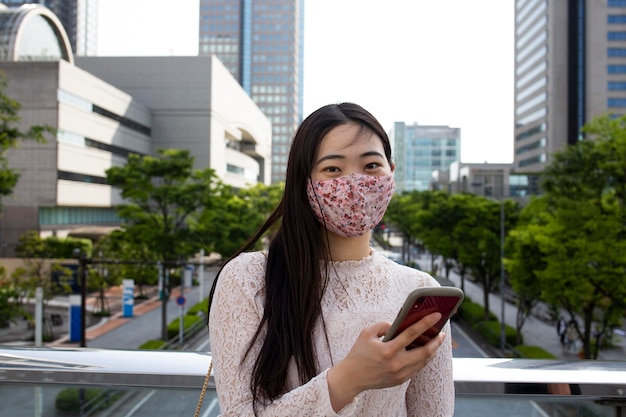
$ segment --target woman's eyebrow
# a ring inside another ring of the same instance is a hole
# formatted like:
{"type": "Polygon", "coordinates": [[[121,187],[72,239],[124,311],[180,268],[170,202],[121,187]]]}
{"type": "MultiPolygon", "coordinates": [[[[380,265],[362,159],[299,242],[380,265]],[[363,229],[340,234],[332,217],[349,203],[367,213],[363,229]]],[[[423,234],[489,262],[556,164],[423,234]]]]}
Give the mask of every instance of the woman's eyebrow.
{"type": "Polygon", "coordinates": [[[316,165],[326,160],[342,159],[346,159],[346,157],[342,155],[336,154],[330,154],[322,157],[318,160],[316,161],[316,165]]]}
{"type": "MultiPolygon", "coordinates": [[[[337,159],[345,160],[346,156],[338,154],[329,154],[322,157],[318,160],[316,161],[316,165],[317,165],[327,160],[339,160],[337,159]]],[[[384,158],[384,157],[380,152],[376,151],[368,151],[361,154],[359,158],[365,158],[373,156],[378,156],[376,157],[384,158]]]]}

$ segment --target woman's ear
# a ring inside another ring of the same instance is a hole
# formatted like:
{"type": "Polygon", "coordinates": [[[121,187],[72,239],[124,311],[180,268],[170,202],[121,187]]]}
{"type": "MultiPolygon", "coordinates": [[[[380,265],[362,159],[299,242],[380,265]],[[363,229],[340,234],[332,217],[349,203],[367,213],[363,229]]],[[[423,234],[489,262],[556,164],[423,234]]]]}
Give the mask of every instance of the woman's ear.
{"type": "Polygon", "coordinates": [[[392,173],[395,171],[395,163],[392,161],[390,164],[390,166],[392,173]]]}

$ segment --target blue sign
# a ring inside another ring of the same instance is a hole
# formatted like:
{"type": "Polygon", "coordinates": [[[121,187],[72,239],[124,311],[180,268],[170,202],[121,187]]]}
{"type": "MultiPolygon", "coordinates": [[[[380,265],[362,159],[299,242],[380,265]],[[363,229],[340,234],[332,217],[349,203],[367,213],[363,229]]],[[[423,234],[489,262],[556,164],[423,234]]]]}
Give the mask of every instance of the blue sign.
{"type": "Polygon", "coordinates": [[[186,300],[186,298],[185,297],[181,295],[182,296],[177,297],[177,299],[176,301],[179,306],[183,306],[185,304],[186,300]]]}
{"type": "Polygon", "coordinates": [[[134,295],[134,279],[125,279],[122,281],[123,287],[122,299],[123,305],[123,317],[133,317],[134,295]]]}
{"type": "Polygon", "coordinates": [[[69,336],[70,342],[79,342],[81,339],[81,295],[69,295],[69,318],[68,322],[69,330],[69,336]]]}

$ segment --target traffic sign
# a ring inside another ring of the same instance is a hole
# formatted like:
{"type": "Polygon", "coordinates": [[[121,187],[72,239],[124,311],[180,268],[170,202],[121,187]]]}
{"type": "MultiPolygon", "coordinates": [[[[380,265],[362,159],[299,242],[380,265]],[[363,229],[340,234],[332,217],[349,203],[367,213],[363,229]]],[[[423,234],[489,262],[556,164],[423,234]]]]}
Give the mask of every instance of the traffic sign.
{"type": "Polygon", "coordinates": [[[182,296],[177,297],[176,301],[179,306],[181,306],[185,305],[186,299],[185,297],[181,295],[182,296]]]}

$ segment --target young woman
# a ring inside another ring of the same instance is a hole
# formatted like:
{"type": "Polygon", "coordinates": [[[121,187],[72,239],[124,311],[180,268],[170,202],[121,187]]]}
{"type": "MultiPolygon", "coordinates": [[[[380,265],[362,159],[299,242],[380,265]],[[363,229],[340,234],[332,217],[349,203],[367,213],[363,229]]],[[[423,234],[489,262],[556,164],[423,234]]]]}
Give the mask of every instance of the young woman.
{"type": "Polygon", "coordinates": [[[389,139],[378,121],[368,112],[356,104],[345,103],[321,107],[304,120],[296,134],[291,148],[282,200],[256,235],[221,268],[209,298],[209,330],[218,398],[222,416],[452,416],[454,405],[451,346],[448,326],[423,347],[406,351],[406,347],[441,318],[439,312],[427,316],[389,342],[381,340],[408,294],[417,287],[439,285],[429,274],[396,264],[370,248],[370,230],[381,220],[394,191],[393,169],[389,139]],[[267,230],[273,230],[267,252],[247,252],[267,230]]]}

